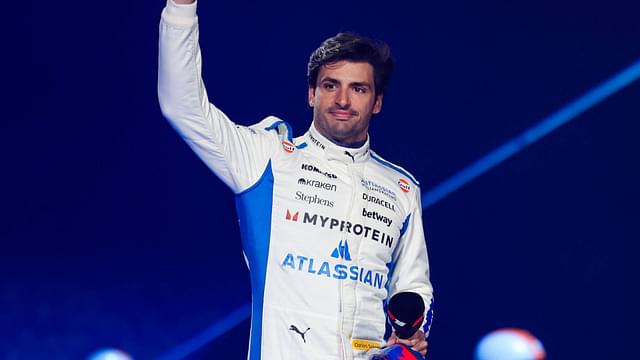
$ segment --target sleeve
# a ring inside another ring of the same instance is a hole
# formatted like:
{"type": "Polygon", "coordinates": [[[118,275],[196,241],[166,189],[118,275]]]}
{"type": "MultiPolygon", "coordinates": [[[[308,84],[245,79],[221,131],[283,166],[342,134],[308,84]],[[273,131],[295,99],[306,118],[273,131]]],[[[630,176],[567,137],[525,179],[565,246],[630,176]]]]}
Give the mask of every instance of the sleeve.
{"type": "Polygon", "coordinates": [[[240,192],[249,187],[259,179],[274,152],[281,144],[276,132],[265,130],[264,122],[276,122],[277,118],[265,119],[259,126],[247,127],[237,125],[209,101],[201,74],[202,61],[199,44],[198,19],[196,15],[196,3],[181,6],[169,0],[161,15],[159,35],[158,97],[162,113],[192,149],[219,178],[236,193],[240,192]]]}
{"type": "Polygon", "coordinates": [[[430,281],[429,266],[426,242],[423,229],[421,199],[419,187],[416,187],[415,196],[413,202],[412,211],[405,220],[402,230],[400,240],[394,254],[394,267],[390,279],[389,298],[399,292],[408,291],[415,292],[422,296],[425,304],[425,317],[422,326],[424,333],[428,337],[433,317],[433,289],[430,281]]]}

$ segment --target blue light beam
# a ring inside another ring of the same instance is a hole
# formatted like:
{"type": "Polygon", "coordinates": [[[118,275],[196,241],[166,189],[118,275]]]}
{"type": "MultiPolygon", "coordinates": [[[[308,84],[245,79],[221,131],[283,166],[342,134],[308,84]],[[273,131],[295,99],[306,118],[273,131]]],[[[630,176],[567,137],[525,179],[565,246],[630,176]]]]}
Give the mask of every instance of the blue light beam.
{"type": "MultiPolygon", "coordinates": [[[[523,149],[596,105],[608,97],[640,78],[640,59],[633,64],[554,113],[543,119],[539,123],[497,148],[424,194],[422,198],[422,208],[426,209],[494,167],[523,149]]],[[[247,303],[238,308],[203,332],[155,360],[178,360],[183,359],[203,347],[242,322],[249,318],[251,305],[247,303]]]]}
{"type": "Polygon", "coordinates": [[[422,203],[423,209],[430,207],[442,199],[491,169],[562,125],[574,119],[578,116],[636,80],[640,77],[640,59],[633,64],[551,115],[543,119],[536,125],[530,128],[463,169],[427,192],[422,197],[422,203]]]}
{"type": "Polygon", "coordinates": [[[215,323],[198,335],[185,342],[169,352],[155,359],[157,360],[178,360],[183,359],[192,354],[242,322],[250,317],[251,304],[247,303],[236,309],[220,320],[215,323]]]}

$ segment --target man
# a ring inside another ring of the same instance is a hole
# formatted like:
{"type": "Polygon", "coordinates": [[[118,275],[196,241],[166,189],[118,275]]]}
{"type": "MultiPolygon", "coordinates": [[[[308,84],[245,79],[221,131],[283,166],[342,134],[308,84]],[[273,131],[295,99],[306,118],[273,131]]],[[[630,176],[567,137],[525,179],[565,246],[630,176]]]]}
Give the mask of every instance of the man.
{"type": "Polygon", "coordinates": [[[250,127],[236,125],[209,101],[201,76],[201,63],[195,2],[191,0],[168,0],[160,25],[159,98],[163,113],[192,148],[220,179],[235,192],[244,251],[250,271],[252,291],[252,316],[249,359],[366,359],[367,350],[385,345],[386,326],[384,307],[391,295],[405,290],[421,294],[427,309],[422,329],[407,340],[400,340],[392,333],[386,343],[404,342],[425,355],[427,346],[426,338],[431,324],[432,289],[428,275],[429,269],[421,216],[420,191],[418,184],[406,171],[384,160],[369,149],[368,128],[372,115],[380,112],[392,64],[388,47],[353,34],[340,34],[326,41],[310,56],[308,101],[313,110],[313,121],[307,133],[295,139],[288,124],[274,117],[269,117],[250,127]]]}

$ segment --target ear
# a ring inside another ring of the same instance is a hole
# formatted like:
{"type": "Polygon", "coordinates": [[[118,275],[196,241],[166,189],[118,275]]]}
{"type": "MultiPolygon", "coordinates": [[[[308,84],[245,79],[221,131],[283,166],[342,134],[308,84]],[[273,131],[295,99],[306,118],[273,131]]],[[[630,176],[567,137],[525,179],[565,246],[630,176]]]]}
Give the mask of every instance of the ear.
{"type": "Polygon", "coordinates": [[[383,94],[379,94],[381,95],[377,95],[374,103],[372,112],[373,114],[377,114],[381,111],[383,99],[383,94]]]}
{"type": "Polygon", "coordinates": [[[308,105],[312,108],[314,107],[315,101],[315,88],[309,87],[308,88],[308,105]]]}

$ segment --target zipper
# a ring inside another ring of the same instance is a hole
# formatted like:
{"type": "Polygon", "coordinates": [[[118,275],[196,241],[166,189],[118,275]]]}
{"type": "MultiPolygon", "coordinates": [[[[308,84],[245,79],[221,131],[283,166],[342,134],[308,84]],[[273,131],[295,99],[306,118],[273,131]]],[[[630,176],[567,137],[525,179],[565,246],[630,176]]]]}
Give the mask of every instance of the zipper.
{"type": "MultiPolygon", "coordinates": [[[[348,359],[347,354],[351,352],[347,351],[347,346],[351,347],[350,339],[345,339],[344,334],[345,334],[344,327],[344,315],[345,317],[343,302],[343,292],[344,288],[343,283],[344,280],[340,280],[339,285],[339,302],[340,310],[339,329],[342,348],[342,359],[348,359]]],[[[357,199],[357,177],[355,173],[355,164],[346,164],[348,174],[352,182],[351,191],[351,199],[348,205],[346,216],[347,221],[353,222],[352,215],[353,209],[357,199]]],[[[355,260],[355,254],[359,253],[360,245],[359,244],[356,251],[351,251],[352,260],[355,260]]],[[[342,234],[345,244],[347,239],[347,232],[345,228],[342,234]]],[[[345,260],[341,256],[340,263],[343,264],[345,260]]]]}

